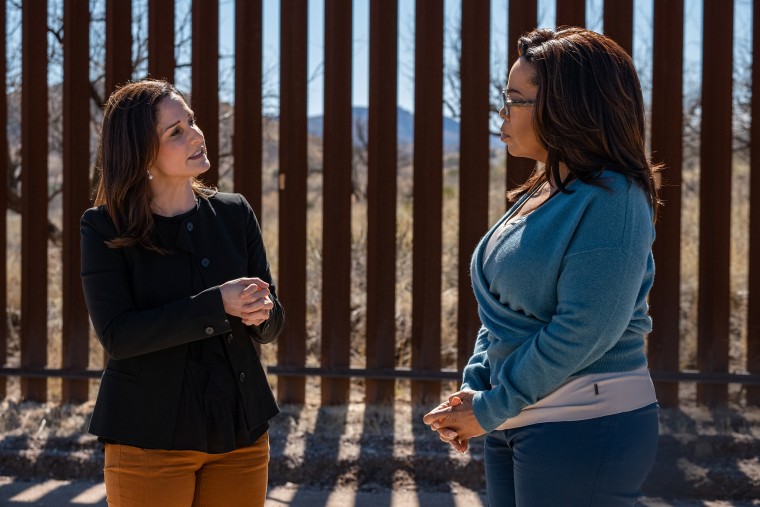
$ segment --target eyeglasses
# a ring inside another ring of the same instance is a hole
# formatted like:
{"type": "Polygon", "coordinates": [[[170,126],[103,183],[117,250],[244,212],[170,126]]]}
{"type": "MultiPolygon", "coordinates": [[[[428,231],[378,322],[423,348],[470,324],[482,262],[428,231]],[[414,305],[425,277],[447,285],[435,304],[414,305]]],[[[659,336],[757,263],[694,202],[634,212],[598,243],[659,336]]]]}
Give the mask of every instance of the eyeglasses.
{"type": "Polygon", "coordinates": [[[535,104],[535,100],[513,100],[508,98],[506,94],[506,90],[502,89],[503,107],[505,111],[505,116],[510,118],[510,106],[522,107],[531,106],[535,104]]]}

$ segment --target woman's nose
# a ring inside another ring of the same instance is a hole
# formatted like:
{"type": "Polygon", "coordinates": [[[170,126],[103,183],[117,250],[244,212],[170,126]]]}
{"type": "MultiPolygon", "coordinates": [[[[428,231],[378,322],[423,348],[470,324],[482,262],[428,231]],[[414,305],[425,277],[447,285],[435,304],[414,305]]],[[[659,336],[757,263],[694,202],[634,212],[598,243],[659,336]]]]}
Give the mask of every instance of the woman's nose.
{"type": "Polygon", "coordinates": [[[499,111],[499,115],[503,120],[507,120],[508,118],[506,114],[506,111],[504,106],[502,106],[499,111]]]}
{"type": "Polygon", "coordinates": [[[204,138],[203,134],[199,127],[197,127],[193,129],[192,130],[194,134],[191,141],[194,144],[199,144],[203,142],[204,138]]]}

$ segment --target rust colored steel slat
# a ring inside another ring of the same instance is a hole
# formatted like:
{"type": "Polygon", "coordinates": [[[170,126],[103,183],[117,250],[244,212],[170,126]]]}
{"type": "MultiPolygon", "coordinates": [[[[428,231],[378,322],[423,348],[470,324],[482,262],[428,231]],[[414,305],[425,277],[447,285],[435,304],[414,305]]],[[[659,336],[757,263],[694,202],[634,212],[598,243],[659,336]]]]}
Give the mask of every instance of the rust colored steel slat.
{"type": "MultiPolygon", "coordinates": [[[[64,0],[64,29],[65,41],[64,48],[63,120],[63,237],[62,260],[63,264],[62,339],[62,368],[87,369],[89,356],[89,320],[84,300],[80,275],[80,247],[79,220],[84,209],[88,208],[89,196],[89,137],[89,115],[81,113],[89,110],[89,9],[88,0],[64,0]]],[[[83,402],[89,399],[89,384],[87,380],[77,379],[65,379],[62,384],[62,400],[68,402],[83,402]]]]}
{"type": "Polygon", "coordinates": [[[556,0],[556,27],[567,26],[571,26],[586,27],[585,14],[586,0],[556,0]]]}
{"type": "Polygon", "coordinates": [[[114,91],[117,86],[125,83],[131,79],[133,70],[131,55],[132,46],[131,21],[131,0],[106,0],[106,61],[105,92],[104,101],[114,91]]]}
{"type": "MultiPolygon", "coordinates": [[[[652,124],[651,136],[652,156],[654,161],[664,163],[665,167],[660,175],[661,183],[660,196],[664,204],[660,209],[656,227],[657,237],[653,247],[657,271],[650,297],[650,305],[654,328],[648,339],[648,361],[652,370],[679,371],[680,311],[681,204],[682,141],[683,110],[682,101],[683,33],[683,1],[655,2],[654,11],[654,47],[658,49],[653,54],[652,124]]],[[[678,406],[678,384],[657,382],[655,386],[660,404],[664,406],[678,406]]]]}
{"type": "Polygon", "coordinates": [[[473,351],[474,340],[480,325],[476,304],[472,292],[469,272],[470,256],[478,241],[488,227],[489,153],[489,131],[488,118],[490,110],[489,97],[490,75],[489,57],[490,39],[490,0],[470,0],[462,4],[461,112],[459,219],[458,289],[459,293],[458,310],[457,367],[462,370],[473,351]]]}
{"type": "MultiPolygon", "coordinates": [[[[6,85],[4,81],[0,85],[0,181],[8,181],[8,163],[7,122],[7,98],[6,85]]],[[[6,264],[7,230],[6,220],[0,220],[0,322],[7,322],[7,271],[6,264]]],[[[5,76],[7,71],[6,54],[6,5],[4,2],[0,7],[0,75],[5,76]]],[[[0,326],[0,365],[5,365],[7,358],[7,334],[8,326],[0,326]]],[[[4,398],[7,394],[6,389],[7,382],[4,377],[0,379],[0,398],[4,398]]],[[[7,210],[7,192],[0,192],[0,209],[7,210]]]]}
{"type": "MultiPolygon", "coordinates": [[[[605,0],[603,13],[604,33],[616,42],[630,55],[632,55],[633,33],[633,0],[605,0]]],[[[673,27],[679,32],[683,32],[683,26],[675,27],[676,19],[671,21],[673,27]]],[[[658,3],[662,3],[668,8],[672,2],[667,1],[658,3]]],[[[663,47],[655,45],[658,51],[663,47]]],[[[657,4],[654,9],[658,9],[657,4]]]]}
{"type": "MultiPolygon", "coordinates": [[[[537,0],[509,0],[508,27],[508,60],[510,68],[518,58],[517,42],[522,35],[536,27],[537,21],[537,0]]],[[[507,190],[511,190],[526,181],[532,172],[536,162],[530,159],[514,157],[507,153],[507,159],[506,184],[507,190]]]]}
{"type": "MultiPolygon", "coordinates": [[[[372,369],[389,369],[395,367],[395,296],[396,248],[397,136],[397,59],[398,37],[398,3],[381,0],[370,0],[370,39],[369,86],[367,219],[368,223],[367,244],[367,368],[372,369]]],[[[392,404],[394,399],[394,382],[390,380],[366,380],[366,399],[369,404],[392,404]]]]}
{"type": "MultiPolygon", "coordinates": [[[[752,74],[752,97],[751,112],[753,120],[751,126],[750,159],[750,195],[755,196],[750,204],[749,221],[750,225],[749,242],[749,275],[748,286],[749,292],[747,314],[747,370],[752,373],[760,373],[760,196],[760,172],[760,60],[753,61],[752,74]]],[[[760,55],[760,24],[760,0],[754,0],[753,5],[753,37],[753,55],[760,55]]],[[[747,388],[747,404],[760,405],[760,387],[753,386],[747,388]]]]}
{"type": "MultiPolygon", "coordinates": [[[[712,62],[703,66],[702,85],[702,109],[700,163],[701,170],[700,193],[699,289],[698,318],[698,368],[705,372],[726,372],[728,368],[728,351],[730,296],[729,278],[730,258],[730,224],[732,145],[732,38],[726,34],[733,34],[733,4],[714,0],[704,0],[704,19],[711,21],[704,24],[703,62],[712,62]]],[[[697,401],[711,406],[726,405],[728,391],[724,385],[698,385],[697,401]]]]}
{"type": "Polygon", "coordinates": [[[234,190],[244,195],[251,205],[260,222],[262,218],[261,200],[262,196],[262,23],[262,0],[236,1],[235,76],[235,107],[233,144],[234,156],[234,190]]]}
{"type": "Polygon", "coordinates": [[[192,22],[193,26],[192,49],[192,92],[191,96],[192,108],[204,133],[205,143],[207,150],[207,157],[210,163],[210,169],[199,177],[205,182],[214,185],[218,182],[219,111],[218,85],[219,23],[219,7],[218,0],[192,0],[192,22]]]}
{"type": "Polygon", "coordinates": [[[171,83],[174,79],[175,60],[174,53],[174,29],[175,7],[174,0],[149,0],[148,5],[148,70],[151,77],[165,79],[171,83]]]}
{"type": "MultiPolygon", "coordinates": [[[[325,0],[325,31],[324,120],[323,207],[322,323],[321,365],[328,368],[350,367],[351,310],[350,306],[352,158],[351,67],[352,59],[352,0],[325,0]]],[[[321,384],[322,405],[347,404],[349,392],[349,379],[324,379],[321,384]]]]}
{"type": "MultiPolygon", "coordinates": [[[[47,247],[47,178],[48,174],[47,161],[48,145],[47,136],[38,133],[46,133],[48,128],[47,117],[47,1],[40,0],[35,2],[24,2],[22,8],[22,88],[21,107],[22,111],[21,140],[22,165],[21,270],[21,320],[20,333],[21,367],[45,367],[47,363],[47,247]]],[[[26,378],[21,380],[21,394],[23,398],[43,402],[47,399],[47,379],[32,379],[26,378]]]]}
{"type": "MultiPolygon", "coordinates": [[[[281,0],[281,16],[280,87],[279,198],[279,296],[286,311],[288,323],[278,341],[278,364],[285,366],[303,366],[305,362],[306,340],[306,232],[307,132],[307,20],[308,4],[306,0],[281,0]]],[[[301,378],[278,379],[278,400],[284,403],[305,403],[305,379],[301,378]]]]}
{"type": "MultiPolygon", "coordinates": [[[[109,95],[119,86],[124,84],[131,79],[133,67],[131,56],[132,43],[131,26],[131,0],[106,0],[106,51],[105,74],[105,93],[103,99],[107,100],[109,95]]],[[[108,354],[104,349],[103,354],[103,365],[108,363],[108,354]]],[[[96,174],[96,180],[100,177],[96,174]]]]}
{"type": "MultiPolygon", "coordinates": [[[[654,16],[654,44],[657,49],[654,53],[653,71],[652,134],[652,150],[654,160],[666,164],[662,176],[661,196],[665,205],[661,208],[657,226],[657,239],[654,245],[657,274],[650,299],[654,328],[648,339],[648,350],[649,362],[653,369],[669,371],[679,371],[680,264],[681,204],[682,120],[682,77],[680,72],[672,72],[683,66],[683,2],[660,2],[655,5],[654,16]]],[[[674,406],[678,404],[678,388],[677,384],[657,382],[656,386],[659,402],[665,406],[674,406]]]]}
{"type": "MultiPolygon", "coordinates": [[[[438,370],[441,363],[441,264],[442,242],[442,162],[443,3],[437,0],[416,0],[416,12],[423,15],[416,16],[415,53],[415,83],[413,207],[413,254],[412,369],[438,370]]],[[[440,395],[440,384],[435,382],[412,382],[412,403],[437,403],[440,395]]]]}
{"type": "Polygon", "coordinates": [[[518,56],[517,43],[521,36],[535,28],[537,24],[537,20],[538,0],[510,0],[508,10],[508,61],[511,65],[516,61],[518,56]]]}

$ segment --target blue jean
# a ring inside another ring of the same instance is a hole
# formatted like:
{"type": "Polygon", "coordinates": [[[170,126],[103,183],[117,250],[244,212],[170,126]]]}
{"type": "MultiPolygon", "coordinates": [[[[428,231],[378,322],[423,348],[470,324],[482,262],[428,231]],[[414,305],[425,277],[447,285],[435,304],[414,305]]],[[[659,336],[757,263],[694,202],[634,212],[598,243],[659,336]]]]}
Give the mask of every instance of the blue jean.
{"type": "Polygon", "coordinates": [[[542,423],[513,429],[492,432],[485,437],[485,467],[489,507],[544,507],[551,506],[574,507],[603,507],[634,506],[641,493],[641,487],[653,464],[658,442],[658,406],[656,403],[633,411],[581,421],[542,423]]]}

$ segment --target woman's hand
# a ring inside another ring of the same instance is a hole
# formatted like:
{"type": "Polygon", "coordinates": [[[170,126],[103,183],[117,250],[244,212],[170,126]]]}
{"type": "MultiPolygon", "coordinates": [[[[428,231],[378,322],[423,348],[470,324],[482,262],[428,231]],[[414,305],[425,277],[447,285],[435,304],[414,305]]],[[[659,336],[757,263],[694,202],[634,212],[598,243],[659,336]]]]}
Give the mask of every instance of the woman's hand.
{"type": "Polygon", "coordinates": [[[219,286],[223,301],[225,313],[242,319],[244,325],[259,325],[268,319],[270,310],[274,307],[269,295],[269,284],[257,277],[251,278],[241,278],[229,281],[219,286]]]}
{"type": "Polygon", "coordinates": [[[452,394],[447,401],[441,404],[423,417],[424,423],[430,425],[431,430],[438,432],[441,440],[448,443],[461,452],[465,452],[468,448],[468,442],[470,438],[484,434],[485,430],[480,425],[475,417],[472,402],[475,391],[465,390],[452,394]]]}

